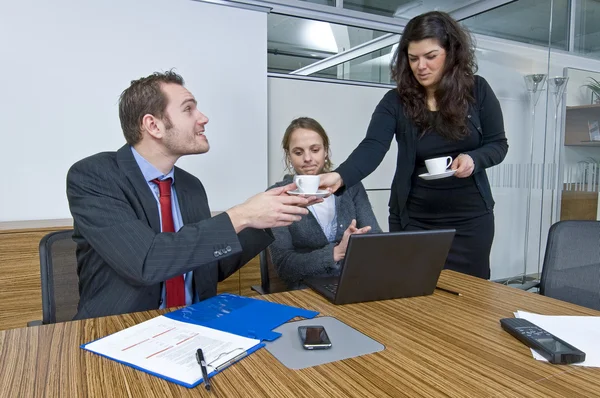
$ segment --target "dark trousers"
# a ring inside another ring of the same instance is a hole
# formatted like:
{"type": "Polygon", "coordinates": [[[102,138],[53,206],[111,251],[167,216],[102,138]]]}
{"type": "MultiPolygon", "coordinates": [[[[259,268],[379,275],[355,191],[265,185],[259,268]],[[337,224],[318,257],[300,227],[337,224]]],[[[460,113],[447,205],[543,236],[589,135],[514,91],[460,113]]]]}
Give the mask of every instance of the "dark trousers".
{"type": "Polygon", "coordinates": [[[494,216],[492,212],[481,216],[458,222],[450,223],[437,223],[430,220],[419,220],[411,219],[404,229],[396,218],[390,217],[389,224],[389,228],[390,232],[406,231],[417,231],[439,229],[454,228],[456,233],[445,264],[444,268],[452,270],[485,279],[490,279],[490,262],[489,258],[494,235],[494,216]]]}

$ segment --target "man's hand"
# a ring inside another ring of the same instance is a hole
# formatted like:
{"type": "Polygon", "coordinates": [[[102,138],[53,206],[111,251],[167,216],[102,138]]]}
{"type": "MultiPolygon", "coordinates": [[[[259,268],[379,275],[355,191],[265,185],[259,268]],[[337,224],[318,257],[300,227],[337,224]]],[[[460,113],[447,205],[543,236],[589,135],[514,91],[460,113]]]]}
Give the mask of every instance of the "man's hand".
{"type": "Polygon", "coordinates": [[[461,154],[455,158],[451,166],[451,169],[456,171],[454,175],[459,178],[464,178],[468,177],[473,173],[474,167],[474,161],[469,155],[465,154],[461,154]]]}
{"type": "Polygon", "coordinates": [[[247,227],[258,229],[286,226],[296,221],[300,220],[302,215],[308,214],[307,206],[323,200],[313,197],[292,196],[285,193],[289,190],[292,190],[296,188],[295,184],[289,184],[282,187],[272,189],[254,196],[250,198],[243,203],[232,208],[226,211],[228,214],[237,234],[247,227]]]}
{"type": "Polygon", "coordinates": [[[357,220],[353,219],[349,227],[345,231],[342,239],[338,245],[334,247],[333,256],[335,262],[339,261],[344,259],[347,247],[348,242],[350,235],[357,234],[363,234],[368,232],[371,230],[371,226],[367,226],[360,228],[356,228],[356,221],[357,220]]]}
{"type": "Polygon", "coordinates": [[[335,172],[330,172],[328,173],[320,174],[320,189],[327,189],[330,193],[334,193],[343,185],[343,181],[339,173],[335,172]]]}

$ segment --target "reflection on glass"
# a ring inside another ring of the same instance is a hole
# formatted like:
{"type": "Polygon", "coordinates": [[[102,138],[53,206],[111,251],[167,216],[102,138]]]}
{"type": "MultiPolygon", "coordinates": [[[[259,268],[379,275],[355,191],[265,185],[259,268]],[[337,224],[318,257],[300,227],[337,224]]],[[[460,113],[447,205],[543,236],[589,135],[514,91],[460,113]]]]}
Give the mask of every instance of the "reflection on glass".
{"type": "Polygon", "coordinates": [[[600,58],[600,25],[598,21],[600,18],[600,2],[596,0],[580,0],[574,3],[576,7],[575,33],[574,44],[574,51],[591,57],[600,58]]]}
{"type": "MultiPolygon", "coordinates": [[[[288,73],[322,60],[387,34],[386,32],[353,27],[313,20],[275,14],[268,14],[268,27],[267,60],[269,72],[288,73]]],[[[337,78],[337,73],[320,73],[332,78],[337,78]]]]}
{"type": "Polygon", "coordinates": [[[334,75],[336,79],[386,84],[394,84],[391,78],[390,71],[390,63],[396,46],[389,46],[384,48],[327,69],[311,75],[317,77],[325,77],[334,75]]]}
{"type": "MultiPolygon", "coordinates": [[[[469,28],[472,32],[516,41],[544,46],[548,46],[549,26],[551,4],[550,0],[519,0],[466,19],[462,23],[469,28]]],[[[552,48],[568,50],[568,42],[569,0],[554,0],[552,35],[552,48]]]]}

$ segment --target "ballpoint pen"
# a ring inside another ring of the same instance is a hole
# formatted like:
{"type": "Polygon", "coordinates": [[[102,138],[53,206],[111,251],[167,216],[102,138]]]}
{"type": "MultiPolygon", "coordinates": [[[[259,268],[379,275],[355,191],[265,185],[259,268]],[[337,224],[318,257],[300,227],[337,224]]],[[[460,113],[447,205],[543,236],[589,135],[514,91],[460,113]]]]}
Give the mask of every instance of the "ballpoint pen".
{"type": "Polygon", "coordinates": [[[210,392],[211,388],[211,386],[208,375],[205,361],[202,349],[197,349],[196,356],[197,361],[201,368],[203,378],[206,390],[210,392]]]}
{"type": "Polygon", "coordinates": [[[436,286],[436,289],[452,294],[459,296],[461,296],[463,295],[459,292],[458,292],[451,290],[436,286]]]}

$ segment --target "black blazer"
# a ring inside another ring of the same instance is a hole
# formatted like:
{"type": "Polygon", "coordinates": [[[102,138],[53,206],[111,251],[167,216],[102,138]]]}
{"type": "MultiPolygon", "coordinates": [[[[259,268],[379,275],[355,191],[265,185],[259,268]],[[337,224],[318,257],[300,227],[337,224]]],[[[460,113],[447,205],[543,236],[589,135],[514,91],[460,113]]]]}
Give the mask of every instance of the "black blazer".
{"type": "MultiPolygon", "coordinates": [[[[395,174],[391,185],[390,208],[390,220],[401,223],[403,228],[410,221],[405,207],[411,188],[411,179],[416,161],[416,144],[420,132],[417,126],[406,117],[397,90],[393,89],[386,93],[374,111],[365,137],[344,163],[334,170],[340,174],[346,187],[350,187],[367,176],[377,168],[389,149],[393,138],[397,140],[398,150],[395,174]]],[[[485,169],[498,164],[504,159],[508,150],[508,143],[505,135],[502,112],[498,101],[493,91],[485,79],[476,75],[474,89],[475,103],[469,106],[467,126],[471,134],[477,134],[480,139],[478,148],[467,153],[472,157],[475,167],[473,174],[474,180],[485,202],[487,209],[491,212],[494,206],[491,190],[485,169]]],[[[335,194],[342,194],[344,187],[335,194]]]]}
{"type": "Polygon", "coordinates": [[[176,166],[174,183],[184,225],[177,233],[161,233],[158,204],[133,156],[130,146],[125,145],[116,152],[99,153],[78,162],[72,166],[67,175],[67,195],[74,222],[74,239],[77,244],[77,251],[80,301],[75,319],[81,319],[153,309],[159,308],[162,281],[194,270],[193,287],[201,300],[216,295],[217,282],[229,276],[270,244],[273,239],[270,231],[247,229],[236,235],[228,215],[224,213],[212,218],[203,184],[195,177],[176,166]]]}

